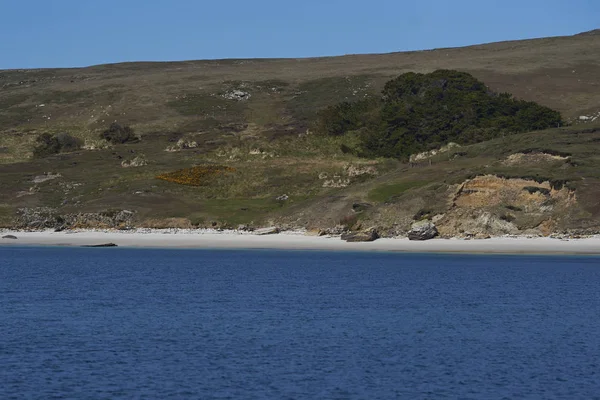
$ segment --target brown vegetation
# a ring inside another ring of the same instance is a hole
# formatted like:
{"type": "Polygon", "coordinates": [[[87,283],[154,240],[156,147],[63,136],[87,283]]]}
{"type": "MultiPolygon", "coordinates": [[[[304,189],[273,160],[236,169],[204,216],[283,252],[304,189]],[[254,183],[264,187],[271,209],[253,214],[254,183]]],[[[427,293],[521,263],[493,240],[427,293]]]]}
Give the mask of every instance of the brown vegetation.
{"type": "Polygon", "coordinates": [[[231,172],[235,172],[235,169],[227,166],[217,165],[205,165],[201,166],[197,166],[189,168],[186,168],[171,172],[159,175],[155,178],[170,182],[192,186],[202,186],[208,184],[210,178],[216,175],[231,172]]]}

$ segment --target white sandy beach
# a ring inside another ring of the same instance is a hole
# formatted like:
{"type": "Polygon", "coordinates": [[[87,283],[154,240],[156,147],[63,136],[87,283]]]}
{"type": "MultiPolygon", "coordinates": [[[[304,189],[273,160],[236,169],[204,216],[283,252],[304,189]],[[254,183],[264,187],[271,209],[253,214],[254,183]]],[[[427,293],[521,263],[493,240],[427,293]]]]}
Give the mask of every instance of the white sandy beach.
{"type": "Polygon", "coordinates": [[[577,239],[531,238],[500,237],[482,240],[446,239],[436,239],[425,241],[410,241],[405,238],[384,238],[373,242],[351,243],[343,241],[338,237],[320,237],[306,235],[300,232],[284,232],[279,234],[260,236],[245,232],[187,231],[72,231],[56,232],[50,231],[32,232],[2,231],[0,236],[13,235],[18,239],[0,239],[0,246],[84,246],[114,243],[120,247],[143,248],[191,248],[214,249],[263,249],[371,251],[453,253],[554,254],[600,254],[600,237],[577,239]]]}

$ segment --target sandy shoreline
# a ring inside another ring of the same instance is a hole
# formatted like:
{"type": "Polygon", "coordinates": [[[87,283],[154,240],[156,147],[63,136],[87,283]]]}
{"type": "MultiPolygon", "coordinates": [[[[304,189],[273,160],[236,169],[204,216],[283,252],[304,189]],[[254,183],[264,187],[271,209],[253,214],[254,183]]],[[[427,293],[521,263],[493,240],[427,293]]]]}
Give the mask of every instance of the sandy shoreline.
{"type": "Polygon", "coordinates": [[[55,232],[51,231],[33,232],[1,231],[0,236],[13,235],[18,239],[0,239],[0,246],[84,246],[114,243],[121,247],[142,248],[237,249],[265,249],[359,251],[415,252],[428,253],[479,253],[502,254],[577,254],[600,255],[600,237],[578,239],[528,238],[500,237],[482,240],[444,239],[435,239],[421,242],[409,240],[405,238],[386,238],[364,243],[348,243],[337,237],[321,237],[306,235],[301,232],[286,232],[278,234],[261,236],[243,232],[189,231],[76,231],[55,232]]]}

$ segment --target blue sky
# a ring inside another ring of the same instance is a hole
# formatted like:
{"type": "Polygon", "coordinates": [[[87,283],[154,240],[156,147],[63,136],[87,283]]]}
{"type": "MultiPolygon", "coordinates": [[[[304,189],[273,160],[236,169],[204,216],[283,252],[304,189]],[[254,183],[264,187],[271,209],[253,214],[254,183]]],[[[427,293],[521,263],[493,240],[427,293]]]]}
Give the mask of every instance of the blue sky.
{"type": "Polygon", "coordinates": [[[283,0],[101,0],[0,0],[0,69],[15,68],[71,67],[128,61],[154,61],[227,58],[278,57],[301,57],[364,53],[376,53],[460,46],[496,41],[572,34],[600,28],[600,1],[596,0],[395,0],[301,0],[290,2],[283,0]]]}

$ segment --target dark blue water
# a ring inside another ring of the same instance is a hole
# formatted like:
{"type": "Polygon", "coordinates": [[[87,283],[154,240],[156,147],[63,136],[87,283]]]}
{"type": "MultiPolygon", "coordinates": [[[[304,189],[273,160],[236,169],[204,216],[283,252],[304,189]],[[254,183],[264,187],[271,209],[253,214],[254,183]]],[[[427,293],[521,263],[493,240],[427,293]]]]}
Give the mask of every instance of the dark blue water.
{"type": "Polygon", "coordinates": [[[503,399],[585,399],[600,398],[600,257],[540,257],[468,256],[309,252],[21,248],[0,248],[0,398],[80,398],[318,399],[503,399]]]}

